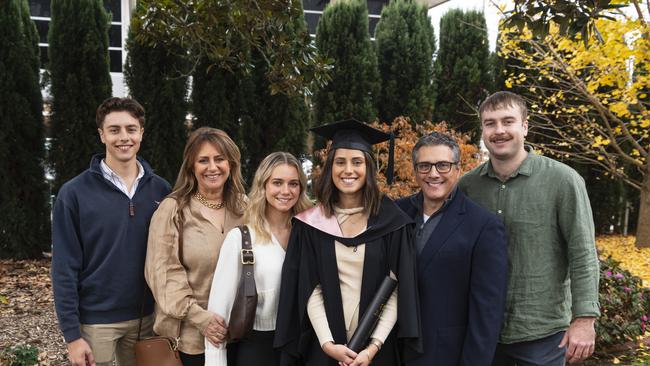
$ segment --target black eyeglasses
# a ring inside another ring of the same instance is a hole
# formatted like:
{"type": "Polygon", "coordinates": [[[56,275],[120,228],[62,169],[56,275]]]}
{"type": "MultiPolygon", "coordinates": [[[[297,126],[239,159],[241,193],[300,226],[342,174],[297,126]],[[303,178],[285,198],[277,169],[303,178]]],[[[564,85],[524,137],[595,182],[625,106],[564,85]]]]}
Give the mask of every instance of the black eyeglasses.
{"type": "Polygon", "coordinates": [[[450,172],[453,166],[458,164],[458,162],[439,161],[435,163],[425,162],[416,163],[415,166],[417,172],[423,174],[429,173],[434,165],[438,173],[442,174],[450,172]]]}

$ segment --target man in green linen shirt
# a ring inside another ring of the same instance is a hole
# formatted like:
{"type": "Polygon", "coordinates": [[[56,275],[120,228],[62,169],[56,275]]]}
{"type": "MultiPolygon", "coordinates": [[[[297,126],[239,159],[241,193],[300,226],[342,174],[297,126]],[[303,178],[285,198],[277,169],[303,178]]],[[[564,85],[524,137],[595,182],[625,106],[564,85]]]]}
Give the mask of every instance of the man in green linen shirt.
{"type": "Polygon", "coordinates": [[[471,199],[494,212],[502,218],[508,232],[509,278],[505,316],[493,366],[535,365],[554,366],[584,360],[593,353],[595,340],[594,322],[599,313],[598,294],[599,266],[595,246],[593,218],[583,179],[571,167],[546,157],[537,155],[524,145],[528,129],[526,104],[520,96],[509,92],[497,92],[486,99],[480,107],[482,138],[489,153],[489,161],[462,176],[460,187],[471,199]]]}

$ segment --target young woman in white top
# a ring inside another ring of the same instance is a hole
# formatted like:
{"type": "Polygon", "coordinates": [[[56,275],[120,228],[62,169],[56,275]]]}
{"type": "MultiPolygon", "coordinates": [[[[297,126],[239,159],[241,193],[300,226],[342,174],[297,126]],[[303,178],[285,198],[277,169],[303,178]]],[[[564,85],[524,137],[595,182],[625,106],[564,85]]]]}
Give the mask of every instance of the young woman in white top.
{"type": "MultiPolygon", "coordinates": [[[[293,155],[283,152],[276,152],[267,156],[260,164],[256,172],[249,195],[249,202],[244,214],[244,223],[249,228],[255,260],[254,275],[258,297],[258,301],[253,329],[246,339],[236,343],[214,345],[206,340],[206,366],[237,365],[279,365],[279,355],[273,348],[273,340],[280,287],[281,274],[286,248],[291,230],[291,218],[296,214],[312,206],[306,194],[306,179],[299,162],[293,155]]],[[[242,266],[240,257],[242,237],[240,229],[236,228],[229,232],[224,241],[214,275],[209,297],[208,310],[220,315],[228,322],[240,279],[242,266]]]]}

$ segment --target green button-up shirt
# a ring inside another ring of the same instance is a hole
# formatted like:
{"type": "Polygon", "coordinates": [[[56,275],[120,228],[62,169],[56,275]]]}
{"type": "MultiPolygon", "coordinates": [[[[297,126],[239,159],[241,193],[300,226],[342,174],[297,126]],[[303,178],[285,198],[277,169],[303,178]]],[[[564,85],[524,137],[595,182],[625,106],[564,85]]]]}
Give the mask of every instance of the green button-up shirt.
{"type": "Polygon", "coordinates": [[[517,170],[504,183],[498,178],[489,161],[469,172],[461,178],[460,187],[471,199],[492,211],[502,218],[508,233],[509,277],[505,316],[500,338],[500,343],[512,343],[539,339],[566,329],[573,317],[599,316],[598,292],[599,266],[596,252],[593,219],[584,181],[573,169],[564,164],[531,152],[517,170]]]}

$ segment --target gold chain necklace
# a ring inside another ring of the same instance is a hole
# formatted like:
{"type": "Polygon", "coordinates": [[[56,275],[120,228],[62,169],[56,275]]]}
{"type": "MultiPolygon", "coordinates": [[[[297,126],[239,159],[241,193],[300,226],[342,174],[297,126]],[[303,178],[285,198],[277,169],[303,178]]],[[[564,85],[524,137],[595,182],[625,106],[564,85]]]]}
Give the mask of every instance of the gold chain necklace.
{"type": "Polygon", "coordinates": [[[202,204],[208,208],[217,210],[223,208],[225,204],[225,201],[224,201],[217,203],[212,203],[207,200],[207,198],[197,191],[193,195],[194,198],[202,204]]]}

